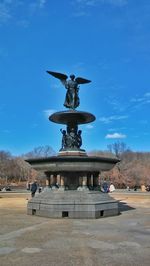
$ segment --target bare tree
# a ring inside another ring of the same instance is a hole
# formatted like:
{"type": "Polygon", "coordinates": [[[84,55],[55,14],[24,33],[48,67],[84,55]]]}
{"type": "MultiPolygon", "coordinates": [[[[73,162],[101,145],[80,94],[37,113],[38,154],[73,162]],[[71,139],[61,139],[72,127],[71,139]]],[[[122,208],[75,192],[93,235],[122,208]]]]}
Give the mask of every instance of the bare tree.
{"type": "Polygon", "coordinates": [[[9,167],[12,157],[11,153],[7,151],[2,151],[4,150],[0,151],[0,179],[5,180],[6,184],[7,183],[8,175],[8,171],[9,167]]]}
{"type": "Polygon", "coordinates": [[[112,152],[107,150],[103,151],[99,150],[91,150],[93,151],[89,151],[88,154],[90,156],[95,155],[93,156],[104,157],[108,157],[111,158],[109,157],[113,158],[116,156],[112,153],[112,152]]]}
{"type": "Polygon", "coordinates": [[[55,155],[55,152],[51,146],[47,145],[45,146],[40,146],[36,147],[31,151],[27,153],[22,155],[23,158],[38,158],[47,157],[55,155]]]}
{"type": "Polygon", "coordinates": [[[120,158],[123,153],[131,150],[128,148],[127,149],[127,145],[123,142],[117,141],[119,142],[116,142],[112,144],[107,145],[108,150],[113,153],[115,153],[116,157],[120,158]]]}

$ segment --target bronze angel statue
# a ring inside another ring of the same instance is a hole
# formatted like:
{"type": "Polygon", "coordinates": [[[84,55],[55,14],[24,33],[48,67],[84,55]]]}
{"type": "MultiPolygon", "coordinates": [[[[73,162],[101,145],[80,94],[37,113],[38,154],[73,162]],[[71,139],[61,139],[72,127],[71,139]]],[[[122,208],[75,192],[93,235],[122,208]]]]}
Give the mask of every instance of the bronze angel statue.
{"type": "Polygon", "coordinates": [[[64,105],[66,108],[75,109],[79,106],[80,102],[79,95],[79,84],[83,84],[91,82],[92,81],[79,77],[76,78],[75,75],[71,74],[70,77],[70,79],[67,78],[69,77],[65,74],[60,73],[56,72],[48,71],[46,72],[48,73],[56,78],[58,78],[60,80],[67,90],[65,99],[64,104],[64,105]]]}

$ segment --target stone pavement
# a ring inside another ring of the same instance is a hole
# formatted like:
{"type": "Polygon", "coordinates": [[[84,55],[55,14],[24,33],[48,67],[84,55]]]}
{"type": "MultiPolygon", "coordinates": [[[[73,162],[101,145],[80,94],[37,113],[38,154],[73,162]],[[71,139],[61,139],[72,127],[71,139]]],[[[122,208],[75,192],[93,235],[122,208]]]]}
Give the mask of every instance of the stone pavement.
{"type": "Polygon", "coordinates": [[[62,219],[52,219],[34,216],[30,216],[26,214],[27,199],[31,197],[29,193],[0,193],[0,265],[3,266],[54,266],[75,266],[79,265],[94,266],[100,265],[101,266],[150,266],[150,193],[115,192],[110,195],[121,202],[119,204],[121,212],[119,216],[104,218],[93,220],[70,219],[66,218],[62,219]]]}

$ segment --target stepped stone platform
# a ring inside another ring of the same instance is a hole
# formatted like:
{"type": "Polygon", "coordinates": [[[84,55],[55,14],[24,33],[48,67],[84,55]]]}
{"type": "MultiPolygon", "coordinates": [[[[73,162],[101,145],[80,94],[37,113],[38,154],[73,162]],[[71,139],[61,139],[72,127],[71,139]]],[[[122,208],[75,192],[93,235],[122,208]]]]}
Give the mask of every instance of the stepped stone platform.
{"type": "Polygon", "coordinates": [[[63,191],[46,189],[48,191],[44,191],[33,198],[28,202],[28,207],[27,212],[28,214],[52,218],[81,218],[92,219],[116,215],[118,215],[118,202],[110,197],[107,193],[103,193],[99,191],[63,191]]]}

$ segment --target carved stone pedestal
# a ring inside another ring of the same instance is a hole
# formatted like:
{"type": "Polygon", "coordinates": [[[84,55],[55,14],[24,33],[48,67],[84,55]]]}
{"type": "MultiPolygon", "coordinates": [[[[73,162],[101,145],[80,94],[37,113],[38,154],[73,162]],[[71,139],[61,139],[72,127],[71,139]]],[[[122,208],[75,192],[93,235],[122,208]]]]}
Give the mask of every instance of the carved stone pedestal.
{"type": "Polygon", "coordinates": [[[28,202],[28,206],[27,213],[31,215],[35,215],[40,216],[54,218],[67,218],[92,219],[105,217],[109,216],[118,215],[118,202],[112,199],[108,194],[100,192],[92,191],[94,192],[86,191],[61,191],[49,191],[43,192],[33,198],[28,202]]]}

